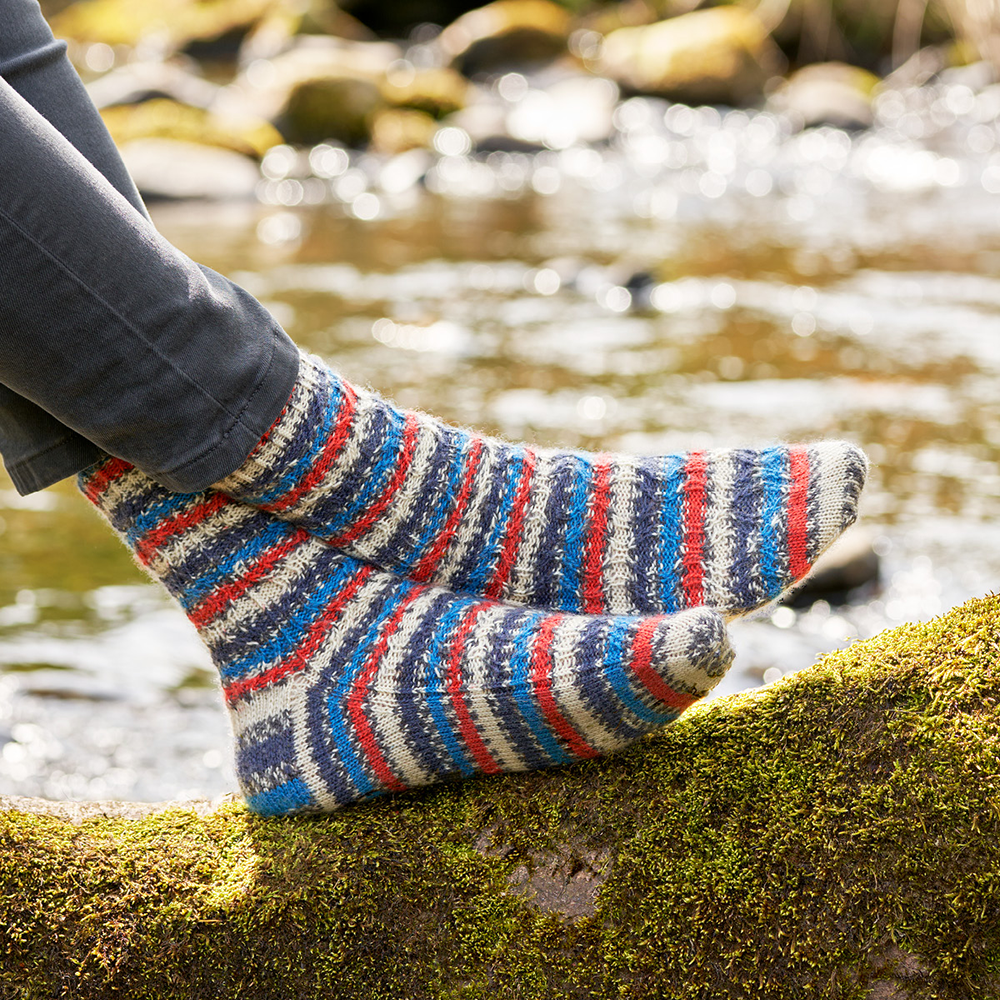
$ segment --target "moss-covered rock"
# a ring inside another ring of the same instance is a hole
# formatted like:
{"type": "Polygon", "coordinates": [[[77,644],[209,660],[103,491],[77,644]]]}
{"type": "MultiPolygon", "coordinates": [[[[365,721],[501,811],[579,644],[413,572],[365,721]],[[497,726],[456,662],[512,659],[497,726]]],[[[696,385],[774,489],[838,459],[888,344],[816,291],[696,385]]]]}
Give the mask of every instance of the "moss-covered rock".
{"type": "Polygon", "coordinates": [[[765,82],[783,68],[783,58],[760,20],[744,8],[733,6],[700,10],[649,25],[619,28],[606,36],[597,68],[627,89],[637,92],[656,95],[690,104],[749,104],[761,97],[765,82]]]}
{"type": "Polygon", "coordinates": [[[913,997],[989,1000],[1000,993],[1000,596],[970,602],[931,623],[900,627],[833,655],[769,688],[704,704],[627,753],[567,769],[438,787],[311,820],[263,820],[234,804],[200,811],[181,806],[136,815],[136,808],[45,811],[38,803],[0,799],[0,995],[19,1000],[112,998],[408,998],[656,998],[816,998],[913,997]]]}

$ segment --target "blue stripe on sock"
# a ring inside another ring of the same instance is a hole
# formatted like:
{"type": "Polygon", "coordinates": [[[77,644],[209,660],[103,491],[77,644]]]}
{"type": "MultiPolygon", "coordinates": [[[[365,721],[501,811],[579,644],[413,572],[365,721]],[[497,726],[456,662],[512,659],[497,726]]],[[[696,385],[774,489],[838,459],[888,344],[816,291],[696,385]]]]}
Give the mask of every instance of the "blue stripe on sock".
{"type": "MultiPolygon", "coordinates": [[[[461,445],[456,445],[450,464],[446,485],[438,490],[437,483],[441,482],[440,467],[446,463],[440,460],[447,457],[445,446],[439,445],[435,452],[425,480],[427,484],[411,518],[401,525],[395,536],[400,539],[408,539],[419,530],[418,540],[408,545],[399,558],[390,559],[399,574],[405,575],[433,544],[443,531],[460,492],[466,466],[468,442],[472,439],[467,435],[461,435],[461,445]],[[435,501],[428,514],[426,504],[428,491],[435,501]]],[[[458,436],[459,432],[445,432],[458,436]]]]}
{"type": "Polygon", "coordinates": [[[476,769],[464,752],[461,744],[448,720],[445,704],[448,697],[444,689],[444,683],[447,672],[447,658],[451,648],[450,642],[460,621],[476,602],[473,598],[454,600],[440,619],[429,644],[424,676],[427,701],[431,716],[444,745],[455,764],[464,776],[471,776],[476,769]]]}
{"type": "Polygon", "coordinates": [[[192,558],[176,568],[179,576],[187,585],[174,594],[185,610],[190,610],[222,584],[232,582],[237,575],[236,568],[243,563],[243,572],[250,570],[266,551],[280,544],[296,530],[286,523],[263,515],[252,517],[244,526],[238,536],[234,530],[225,536],[226,546],[203,546],[192,552],[192,558]]]}
{"type": "Polygon", "coordinates": [[[355,751],[355,737],[348,732],[346,704],[354,681],[362,671],[378,639],[382,626],[392,615],[413,589],[413,585],[403,584],[387,594],[381,608],[361,641],[357,643],[350,661],[331,688],[327,689],[326,701],[330,731],[340,762],[360,795],[366,795],[378,790],[368,776],[360,752],[355,751]]]}
{"type": "Polygon", "coordinates": [[[329,559],[317,560],[274,605],[239,626],[236,632],[212,650],[221,676],[227,680],[243,677],[261,665],[288,655],[303,639],[308,628],[323,615],[336,596],[362,567],[360,562],[329,549],[329,559]],[[275,623],[280,623],[280,631],[264,643],[260,643],[260,632],[272,633],[275,623]]]}
{"type": "Polygon", "coordinates": [[[563,544],[559,608],[569,611],[578,610],[581,604],[580,597],[584,540],[587,523],[587,504],[593,467],[583,459],[572,455],[573,468],[567,472],[571,480],[567,526],[563,544]]]}
{"type": "Polygon", "coordinates": [[[496,641],[491,642],[487,653],[489,660],[486,666],[487,674],[496,680],[486,686],[486,693],[491,709],[501,723],[503,736],[506,740],[508,751],[512,749],[528,769],[536,769],[550,765],[548,757],[542,752],[515,699],[511,685],[506,683],[512,652],[515,648],[517,622],[526,612],[513,609],[507,613],[503,625],[497,630],[496,641]]]}
{"type": "Polygon", "coordinates": [[[636,695],[628,673],[623,663],[625,650],[631,646],[632,636],[631,622],[626,619],[615,619],[612,623],[607,636],[605,647],[605,676],[615,694],[625,707],[641,720],[656,725],[662,724],[676,717],[678,713],[673,710],[658,711],[651,708],[636,695]]]}
{"type": "Polygon", "coordinates": [[[780,517],[784,503],[789,474],[788,450],[781,447],[772,447],[761,452],[763,498],[761,520],[761,545],[760,566],[766,593],[769,597],[777,596],[781,589],[779,574],[779,550],[785,529],[784,519],[780,517]]]}
{"type": "MultiPolygon", "coordinates": [[[[637,727],[634,722],[625,718],[619,699],[615,695],[608,673],[614,662],[613,653],[609,662],[605,656],[613,647],[609,646],[608,635],[610,628],[607,619],[595,617],[586,624],[579,639],[580,648],[591,661],[580,669],[578,687],[586,704],[608,730],[625,739],[634,739],[646,731],[648,727],[637,727]]],[[[621,660],[621,649],[617,654],[621,660]]]]}
{"type": "Polygon", "coordinates": [[[400,446],[405,425],[405,413],[383,404],[378,412],[384,427],[372,432],[365,441],[373,450],[369,467],[356,476],[350,476],[343,488],[337,491],[335,497],[328,498],[310,519],[310,526],[315,528],[322,537],[332,537],[357,520],[373,502],[391,478],[401,457],[400,446]],[[376,450],[375,446],[380,438],[382,443],[376,450]]]}
{"type": "Polygon", "coordinates": [[[514,447],[506,455],[505,470],[506,480],[501,498],[497,506],[493,508],[494,516],[484,543],[479,550],[479,558],[463,588],[473,593],[482,594],[496,567],[497,558],[511,517],[524,463],[524,449],[514,447]]]}
{"type": "Polygon", "coordinates": [[[673,454],[662,457],[661,476],[662,487],[659,498],[660,507],[658,564],[659,600],[664,612],[671,613],[678,609],[678,596],[679,583],[677,567],[683,531],[682,493],[683,473],[686,460],[684,455],[673,454]]]}
{"type": "MultiPolygon", "coordinates": [[[[487,491],[478,507],[474,520],[468,515],[473,502],[471,496],[462,527],[462,533],[473,537],[451,575],[447,585],[452,590],[458,592],[471,592],[470,578],[477,572],[483,560],[483,540],[491,524],[501,510],[501,496],[506,490],[506,466],[508,447],[494,444],[490,448],[495,458],[488,469],[482,488],[487,491]]],[[[489,463],[489,458],[484,453],[479,460],[481,464],[489,463]]],[[[473,497],[482,491],[474,489],[473,497]]]]}
{"type": "Polygon", "coordinates": [[[421,623],[410,637],[409,648],[415,651],[423,651],[424,655],[413,655],[405,665],[399,679],[400,690],[396,696],[399,716],[403,723],[403,732],[412,754],[429,774],[443,775],[454,769],[450,765],[449,756],[425,695],[427,684],[424,676],[425,660],[434,643],[441,619],[454,599],[448,592],[441,591],[424,613],[421,623]]]}
{"type": "Polygon", "coordinates": [[[531,612],[525,616],[524,624],[512,641],[511,673],[513,694],[521,714],[541,748],[548,755],[549,763],[559,764],[572,762],[573,758],[565,752],[551,732],[547,723],[541,715],[535,703],[531,674],[532,635],[547,616],[546,612],[531,612]]]}
{"type": "Polygon", "coordinates": [[[296,441],[292,442],[281,457],[290,461],[282,470],[274,470],[263,477],[262,482],[270,484],[265,489],[255,492],[252,486],[242,496],[250,502],[260,505],[270,504],[292,490],[314,465],[326,445],[335,423],[338,412],[345,400],[341,380],[331,373],[325,380],[325,393],[315,400],[299,423],[296,441]]]}
{"type": "Polygon", "coordinates": [[[307,786],[301,779],[295,778],[270,790],[246,797],[246,804],[251,811],[266,816],[275,816],[282,815],[314,805],[315,801],[307,786]]]}

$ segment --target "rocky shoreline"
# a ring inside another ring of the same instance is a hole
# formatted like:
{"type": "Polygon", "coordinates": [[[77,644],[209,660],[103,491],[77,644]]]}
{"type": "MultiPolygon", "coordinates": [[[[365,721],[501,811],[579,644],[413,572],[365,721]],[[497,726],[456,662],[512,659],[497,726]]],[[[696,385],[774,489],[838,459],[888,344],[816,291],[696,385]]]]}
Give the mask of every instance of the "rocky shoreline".
{"type": "MultiPolygon", "coordinates": [[[[350,207],[359,195],[378,193],[384,167],[392,164],[385,186],[389,195],[423,184],[433,190],[435,169],[445,160],[445,176],[463,158],[507,166],[507,189],[547,194],[557,182],[531,168],[569,151],[598,153],[620,142],[635,115],[649,108],[661,121],[666,114],[725,117],[727,108],[747,108],[748,120],[764,114],[778,132],[790,134],[821,125],[856,133],[879,123],[878,109],[908,101],[911,88],[939,84],[957,75],[974,95],[996,84],[994,70],[933,5],[909,36],[901,35],[878,4],[861,13],[839,2],[822,47],[813,37],[819,29],[796,2],[778,5],[656,8],[639,0],[572,10],[549,0],[500,0],[457,15],[448,25],[389,23],[380,28],[407,32],[406,38],[384,37],[330,3],[293,4],[246,0],[165,0],[136,6],[121,0],[82,0],[53,15],[53,30],[69,41],[71,52],[144,194],[154,198],[250,198],[290,205],[340,200],[350,207]],[[302,194],[275,192],[267,180],[313,178],[302,194]],[[341,179],[360,159],[363,178],[341,179]],[[519,185],[509,177],[521,171],[530,183],[519,185]]],[[[671,172],[684,166],[664,143],[683,142],[684,130],[669,126],[644,150],[648,166],[671,172]]],[[[368,197],[352,213],[363,219],[374,210],[368,197]]]]}

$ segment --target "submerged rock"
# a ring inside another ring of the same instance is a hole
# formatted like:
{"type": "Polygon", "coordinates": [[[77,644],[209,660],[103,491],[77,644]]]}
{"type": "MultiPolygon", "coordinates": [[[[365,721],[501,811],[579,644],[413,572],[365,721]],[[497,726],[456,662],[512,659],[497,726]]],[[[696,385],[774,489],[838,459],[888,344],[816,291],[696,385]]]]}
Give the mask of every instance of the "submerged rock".
{"type": "Polygon", "coordinates": [[[790,114],[806,127],[826,124],[845,129],[864,129],[873,124],[872,98],[879,81],[878,77],[861,68],[836,62],[806,66],[792,74],[774,93],[768,101],[768,108],[778,113],[790,114]]]}
{"type": "Polygon", "coordinates": [[[686,14],[650,25],[621,28],[611,32],[605,39],[595,67],[630,91],[659,96],[687,104],[717,104],[746,105],[761,98],[765,82],[782,69],[783,58],[761,22],[751,13],[740,7],[719,7],[686,14]]]}
{"type": "Polygon", "coordinates": [[[480,73],[546,62],[566,52],[570,28],[570,15],[565,9],[548,0],[494,0],[494,2],[462,15],[442,32],[439,43],[445,54],[464,75],[471,76],[480,73]]]}

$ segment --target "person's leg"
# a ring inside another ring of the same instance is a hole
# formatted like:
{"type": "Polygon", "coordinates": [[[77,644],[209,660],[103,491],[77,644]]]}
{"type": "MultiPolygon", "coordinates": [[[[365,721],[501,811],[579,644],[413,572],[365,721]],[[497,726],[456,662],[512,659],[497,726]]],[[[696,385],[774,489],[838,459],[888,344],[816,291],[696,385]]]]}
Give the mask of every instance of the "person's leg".
{"type": "Polygon", "coordinates": [[[169,492],[121,460],[111,459],[80,475],[80,487],[117,530],[142,564],[177,598],[207,644],[218,667],[236,738],[236,769],[250,809],[270,815],[323,810],[456,776],[526,770],[568,763],[617,750],[670,721],[717,683],[733,657],[720,616],[706,608],[652,618],[573,615],[513,607],[405,580],[343,554],[300,529],[213,492],[188,495],[169,492]]]}
{"type": "Polygon", "coordinates": [[[244,291],[208,269],[197,266],[158,235],[149,222],[71,143],[4,80],[0,80],[0,365],[0,382],[100,449],[129,460],[172,489],[199,490],[239,466],[281,410],[294,384],[299,362],[295,347],[262,306],[244,291]]]}
{"type": "MultiPolygon", "coordinates": [[[[143,216],[147,212],[99,114],[67,58],[65,42],[55,40],[35,0],[0,0],[0,76],[74,145],[143,216]]],[[[24,494],[47,486],[97,461],[101,453],[98,447],[54,418],[36,405],[0,383],[0,450],[19,490],[24,494]]]]}
{"type": "Polygon", "coordinates": [[[855,518],[868,463],[858,448],[840,441],[807,446],[686,453],[644,458],[537,451],[453,428],[420,413],[400,411],[379,397],[351,386],[316,359],[304,358],[295,391],[280,419],[242,467],[214,487],[301,526],[344,551],[411,578],[523,605],[551,607],[570,612],[658,614],[706,604],[732,616],[763,606],[807,573],[814,560],[855,518]]]}

